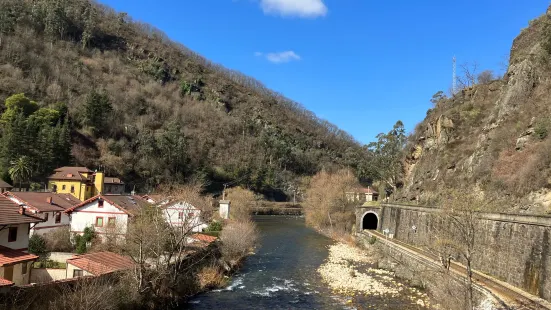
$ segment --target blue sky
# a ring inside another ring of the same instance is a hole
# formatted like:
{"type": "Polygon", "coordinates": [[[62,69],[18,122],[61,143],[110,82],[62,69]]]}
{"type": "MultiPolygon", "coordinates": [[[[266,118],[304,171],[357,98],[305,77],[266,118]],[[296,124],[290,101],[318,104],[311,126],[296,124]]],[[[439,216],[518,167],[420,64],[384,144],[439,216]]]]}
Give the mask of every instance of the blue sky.
{"type": "Polygon", "coordinates": [[[549,0],[466,0],[458,1],[428,0],[420,1],[392,0],[99,0],[119,11],[125,11],[136,20],[151,24],[163,31],[172,39],[183,44],[211,60],[254,77],[273,89],[298,102],[321,117],[330,121],[351,134],[362,143],[373,141],[378,133],[388,131],[397,120],[403,120],[409,133],[425,117],[432,95],[439,90],[448,91],[452,81],[452,57],[456,55],[458,64],[476,61],[481,69],[489,69],[503,73],[501,64],[508,55],[513,40],[531,19],[543,14],[549,4],[549,0]]]}

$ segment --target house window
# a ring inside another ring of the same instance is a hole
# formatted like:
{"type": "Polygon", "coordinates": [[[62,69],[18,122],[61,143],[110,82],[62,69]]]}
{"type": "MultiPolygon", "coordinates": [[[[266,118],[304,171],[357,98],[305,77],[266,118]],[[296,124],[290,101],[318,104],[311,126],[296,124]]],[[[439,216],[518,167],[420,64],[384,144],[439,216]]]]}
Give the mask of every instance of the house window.
{"type": "Polygon", "coordinates": [[[8,237],[8,242],[15,242],[17,240],[17,236],[18,228],[16,227],[11,227],[9,228],[8,237]]]}
{"type": "Polygon", "coordinates": [[[178,214],[178,218],[179,220],[183,220],[184,216],[184,213],[183,212],[179,212],[178,214]]]}
{"type": "Polygon", "coordinates": [[[61,212],[57,212],[55,215],[55,223],[57,224],[61,223],[61,212]]]}
{"type": "Polygon", "coordinates": [[[104,200],[103,199],[99,199],[98,202],[98,206],[99,208],[103,208],[104,204],[104,200]]]}
{"type": "Polygon", "coordinates": [[[47,212],[45,213],[44,214],[44,221],[48,221],[49,217],[49,213],[47,212]]]}
{"type": "Polygon", "coordinates": [[[103,227],[103,217],[96,217],[96,221],[95,226],[98,227],[103,227]]]}
{"type": "Polygon", "coordinates": [[[75,191],[73,184],[71,187],[71,193],[74,193],[74,189],[75,191]]]}
{"type": "Polygon", "coordinates": [[[115,225],[116,218],[114,217],[109,217],[108,220],[108,226],[112,227],[116,226],[115,225]]]}
{"type": "Polygon", "coordinates": [[[80,277],[84,276],[83,275],[83,270],[80,270],[77,269],[73,270],[73,278],[80,277]]]}
{"type": "Polygon", "coordinates": [[[66,185],[62,185],[62,190],[66,190],[66,185]]]}
{"type": "Polygon", "coordinates": [[[53,193],[57,192],[57,185],[53,184],[52,188],[52,192],[55,192],[53,193]]]}
{"type": "Polygon", "coordinates": [[[27,274],[27,270],[28,266],[27,267],[27,262],[25,262],[21,264],[22,271],[22,275],[26,275],[27,274]]]}

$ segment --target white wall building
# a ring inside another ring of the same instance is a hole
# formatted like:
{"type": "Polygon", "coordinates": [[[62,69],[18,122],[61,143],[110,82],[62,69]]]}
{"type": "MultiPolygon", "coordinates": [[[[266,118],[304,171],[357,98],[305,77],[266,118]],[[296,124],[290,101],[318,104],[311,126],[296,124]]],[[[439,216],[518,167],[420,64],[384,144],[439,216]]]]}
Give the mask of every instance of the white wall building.
{"type": "Polygon", "coordinates": [[[128,220],[142,207],[150,205],[144,199],[139,196],[121,195],[97,195],[65,211],[70,216],[70,229],[72,233],[82,234],[85,228],[90,226],[94,227],[94,231],[100,236],[108,234],[125,235],[127,230],[128,220]]]}
{"type": "Polygon", "coordinates": [[[31,265],[38,257],[24,252],[28,249],[29,239],[29,231],[31,226],[42,221],[42,219],[26,213],[26,209],[18,205],[4,196],[0,196],[0,285],[3,286],[28,284],[30,279],[31,265]]]}
{"type": "Polygon", "coordinates": [[[41,218],[45,220],[44,221],[35,225],[31,226],[30,234],[31,236],[35,233],[42,235],[56,229],[69,226],[70,224],[69,216],[64,211],[81,203],[81,201],[69,194],[62,194],[46,192],[7,192],[4,195],[17,204],[24,207],[28,213],[41,218]]]}
{"type": "Polygon", "coordinates": [[[184,201],[174,201],[160,206],[163,210],[163,215],[167,223],[173,227],[177,227],[179,228],[184,227],[185,230],[196,232],[201,232],[209,226],[202,220],[201,215],[202,211],[199,209],[184,201]]]}

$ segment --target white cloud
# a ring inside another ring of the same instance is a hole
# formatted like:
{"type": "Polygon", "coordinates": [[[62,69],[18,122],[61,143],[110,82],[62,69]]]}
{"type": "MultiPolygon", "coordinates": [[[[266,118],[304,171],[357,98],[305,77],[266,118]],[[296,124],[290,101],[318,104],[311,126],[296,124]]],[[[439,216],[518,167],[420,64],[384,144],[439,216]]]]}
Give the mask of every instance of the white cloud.
{"type": "Polygon", "coordinates": [[[269,61],[276,64],[287,63],[292,61],[296,61],[301,60],[301,57],[293,51],[283,51],[285,52],[270,53],[266,53],[266,54],[259,52],[255,52],[255,56],[259,57],[263,56],[269,61]]]}
{"type": "Polygon", "coordinates": [[[274,14],[284,16],[289,16],[308,17],[312,18],[326,15],[328,11],[327,7],[323,2],[323,0],[260,0],[263,11],[267,14],[274,14]]]}

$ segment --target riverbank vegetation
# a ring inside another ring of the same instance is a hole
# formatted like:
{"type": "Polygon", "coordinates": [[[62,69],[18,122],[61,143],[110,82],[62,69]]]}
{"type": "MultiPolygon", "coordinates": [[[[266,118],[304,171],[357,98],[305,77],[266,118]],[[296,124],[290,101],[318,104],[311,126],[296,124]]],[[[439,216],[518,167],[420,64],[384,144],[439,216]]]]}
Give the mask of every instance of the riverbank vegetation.
{"type": "MultiPolygon", "coordinates": [[[[258,231],[249,216],[223,221],[213,211],[211,199],[202,195],[202,186],[195,184],[184,186],[172,186],[163,188],[164,194],[174,200],[188,201],[201,211],[202,222],[211,223],[210,227],[219,231],[220,238],[211,240],[197,237],[195,230],[197,222],[191,221],[175,224],[168,223],[164,218],[163,207],[145,207],[134,213],[123,239],[117,226],[101,235],[95,234],[86,248],[87,252],[110,251],[129,257],[135,265],[130,270],[107,276],[62,284],[47,284],[36,287],[17,290],[6,296],[0,295],[0,309],[45,309],[76,310],[105,309],[174,309],[185,303],[186,299],[200,292],[224,286],[227,282],[229,276],[238,269],[245,257],[253,253],[258,239],[258,231]],[[87,296],[95,292],[106,292],[110,292],[97,301],[97,296],[87,296]],[[109,298],[107,307],[104,298],[109,298]],[[95,301],[97,305],[90,306],[95,301]]],[[[40,241],[40,250],[46,246],[45,240],[40,241]]]]}

